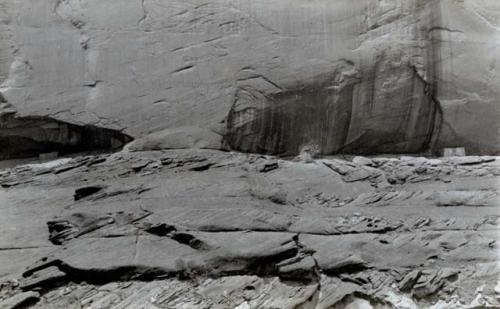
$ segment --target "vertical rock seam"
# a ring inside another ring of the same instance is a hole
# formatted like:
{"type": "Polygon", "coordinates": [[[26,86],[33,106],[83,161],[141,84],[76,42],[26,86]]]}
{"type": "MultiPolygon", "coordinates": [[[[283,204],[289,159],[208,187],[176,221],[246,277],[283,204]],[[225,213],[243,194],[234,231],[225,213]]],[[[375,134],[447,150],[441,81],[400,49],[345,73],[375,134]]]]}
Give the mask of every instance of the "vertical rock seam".
{"type": "Polygon", "coordinates": [[[430,89],[431,102],[434,104],[435,110],[433,114],[433,124],[432,129],[430,132],[425,150],[435,155],[439,153],[438,145],[444,119],[441,103],[438,98],[438,81],[440,76],[441,70],[440,66],[441,64],[440,47],[438,45],[441,40],[441,31],[433,31],[431,30],[441,27],[439,26],[441,19],[441,6],[439,2],[432,2],[431,13],[431,17],[432,21],[428,33],[430,36],[429,41],[431,45],[429,58],[432,60],[432,64],[430,72],[431,80],[430,82],[425,81],[430,89]]]}

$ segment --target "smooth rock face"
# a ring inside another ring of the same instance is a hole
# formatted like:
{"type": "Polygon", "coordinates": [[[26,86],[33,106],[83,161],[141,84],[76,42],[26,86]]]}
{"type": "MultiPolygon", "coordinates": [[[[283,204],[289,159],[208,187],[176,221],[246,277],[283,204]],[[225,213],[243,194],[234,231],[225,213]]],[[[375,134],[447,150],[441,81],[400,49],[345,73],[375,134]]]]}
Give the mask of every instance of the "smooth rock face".
{"type": "Polygon", "coordinates": [[[197,0],[114,0],[110,1],[48,0],[4,0],[0,6],[0,92],[3,96],[1,108],[17,111],[20,116],[45,116],[75,124],[87,124],[120,130],[136,138],[165,129],[193,126],[224,134],[226,146],[238,150],[278,154],[299,153],[303,147],[316,146],[322,154],[342,152],[358,153],[435,151],[446,147],[465,147],[467,153],[495,154],[499,152],[500,44],[500,8],[497,0],[383,0],[314,0],[237,1],[221,0],[201,2],[197,0]]]}

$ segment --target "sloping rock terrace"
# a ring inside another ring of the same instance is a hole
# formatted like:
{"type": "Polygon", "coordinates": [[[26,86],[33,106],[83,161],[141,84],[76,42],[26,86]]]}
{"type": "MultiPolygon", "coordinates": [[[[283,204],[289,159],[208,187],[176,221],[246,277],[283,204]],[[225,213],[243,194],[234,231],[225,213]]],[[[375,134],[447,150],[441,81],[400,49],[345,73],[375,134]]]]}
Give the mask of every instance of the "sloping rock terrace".
{"type": "Polygon", "coordinates": [[[361,306],[404,308],[462,308],[499,305],[498,210],[500,195],[497,186],[500,168],[496,157],[457,157],[434,159],[419,157],[327,157],[306,162],[299,160],[282,160],[274,157],[207,150],[177,150],[168,151],[125,152],[75,157],[18,166],[0,171],[1,238],[0,247],[1,306],[9,309],[26,304],[36,307],[84,308],[338,308],[361,306]]]}

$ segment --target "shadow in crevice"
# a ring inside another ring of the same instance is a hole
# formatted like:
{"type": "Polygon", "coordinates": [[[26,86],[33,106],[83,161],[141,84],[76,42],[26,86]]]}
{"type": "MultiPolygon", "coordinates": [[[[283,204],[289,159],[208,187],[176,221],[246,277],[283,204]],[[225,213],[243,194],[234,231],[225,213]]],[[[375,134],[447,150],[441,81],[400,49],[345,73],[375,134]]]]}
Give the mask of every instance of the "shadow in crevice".
{"type": "Polygon", "coordinates": [[[18,117],[13,113],[7,113],[0,116],[0,160],[20,158],[34,157],[44,153],[56,152],[60,155],[89,151],[112,151],[121,149],[127,143],[132,141],[132,137],[115,130],[89,125],[78,125],[65,122],[48,117],[40,116],[18,117]]]}

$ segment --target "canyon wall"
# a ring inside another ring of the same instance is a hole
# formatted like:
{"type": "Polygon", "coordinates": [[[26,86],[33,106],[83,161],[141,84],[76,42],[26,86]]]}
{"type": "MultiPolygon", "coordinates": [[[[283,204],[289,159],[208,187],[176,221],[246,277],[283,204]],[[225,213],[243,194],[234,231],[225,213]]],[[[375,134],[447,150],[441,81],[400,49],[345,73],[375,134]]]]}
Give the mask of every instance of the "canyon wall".
{"type": "Polygon", "coordinates": [[[444,147],[465,147],[468,153],[495,154],[500,153],[500,2],[493,0],[198,0],[3,0],[0,5],[0,113],[15,113],[19,117],[41,117],[80,126],[88,125],[116,130],[136,138],[163,130],[190,126],[223,135],[223,147],[244,151],[287,155],[296,153],[305,148],[313,148],[322,153],[366,153],[437,152],[444,147]]]}

